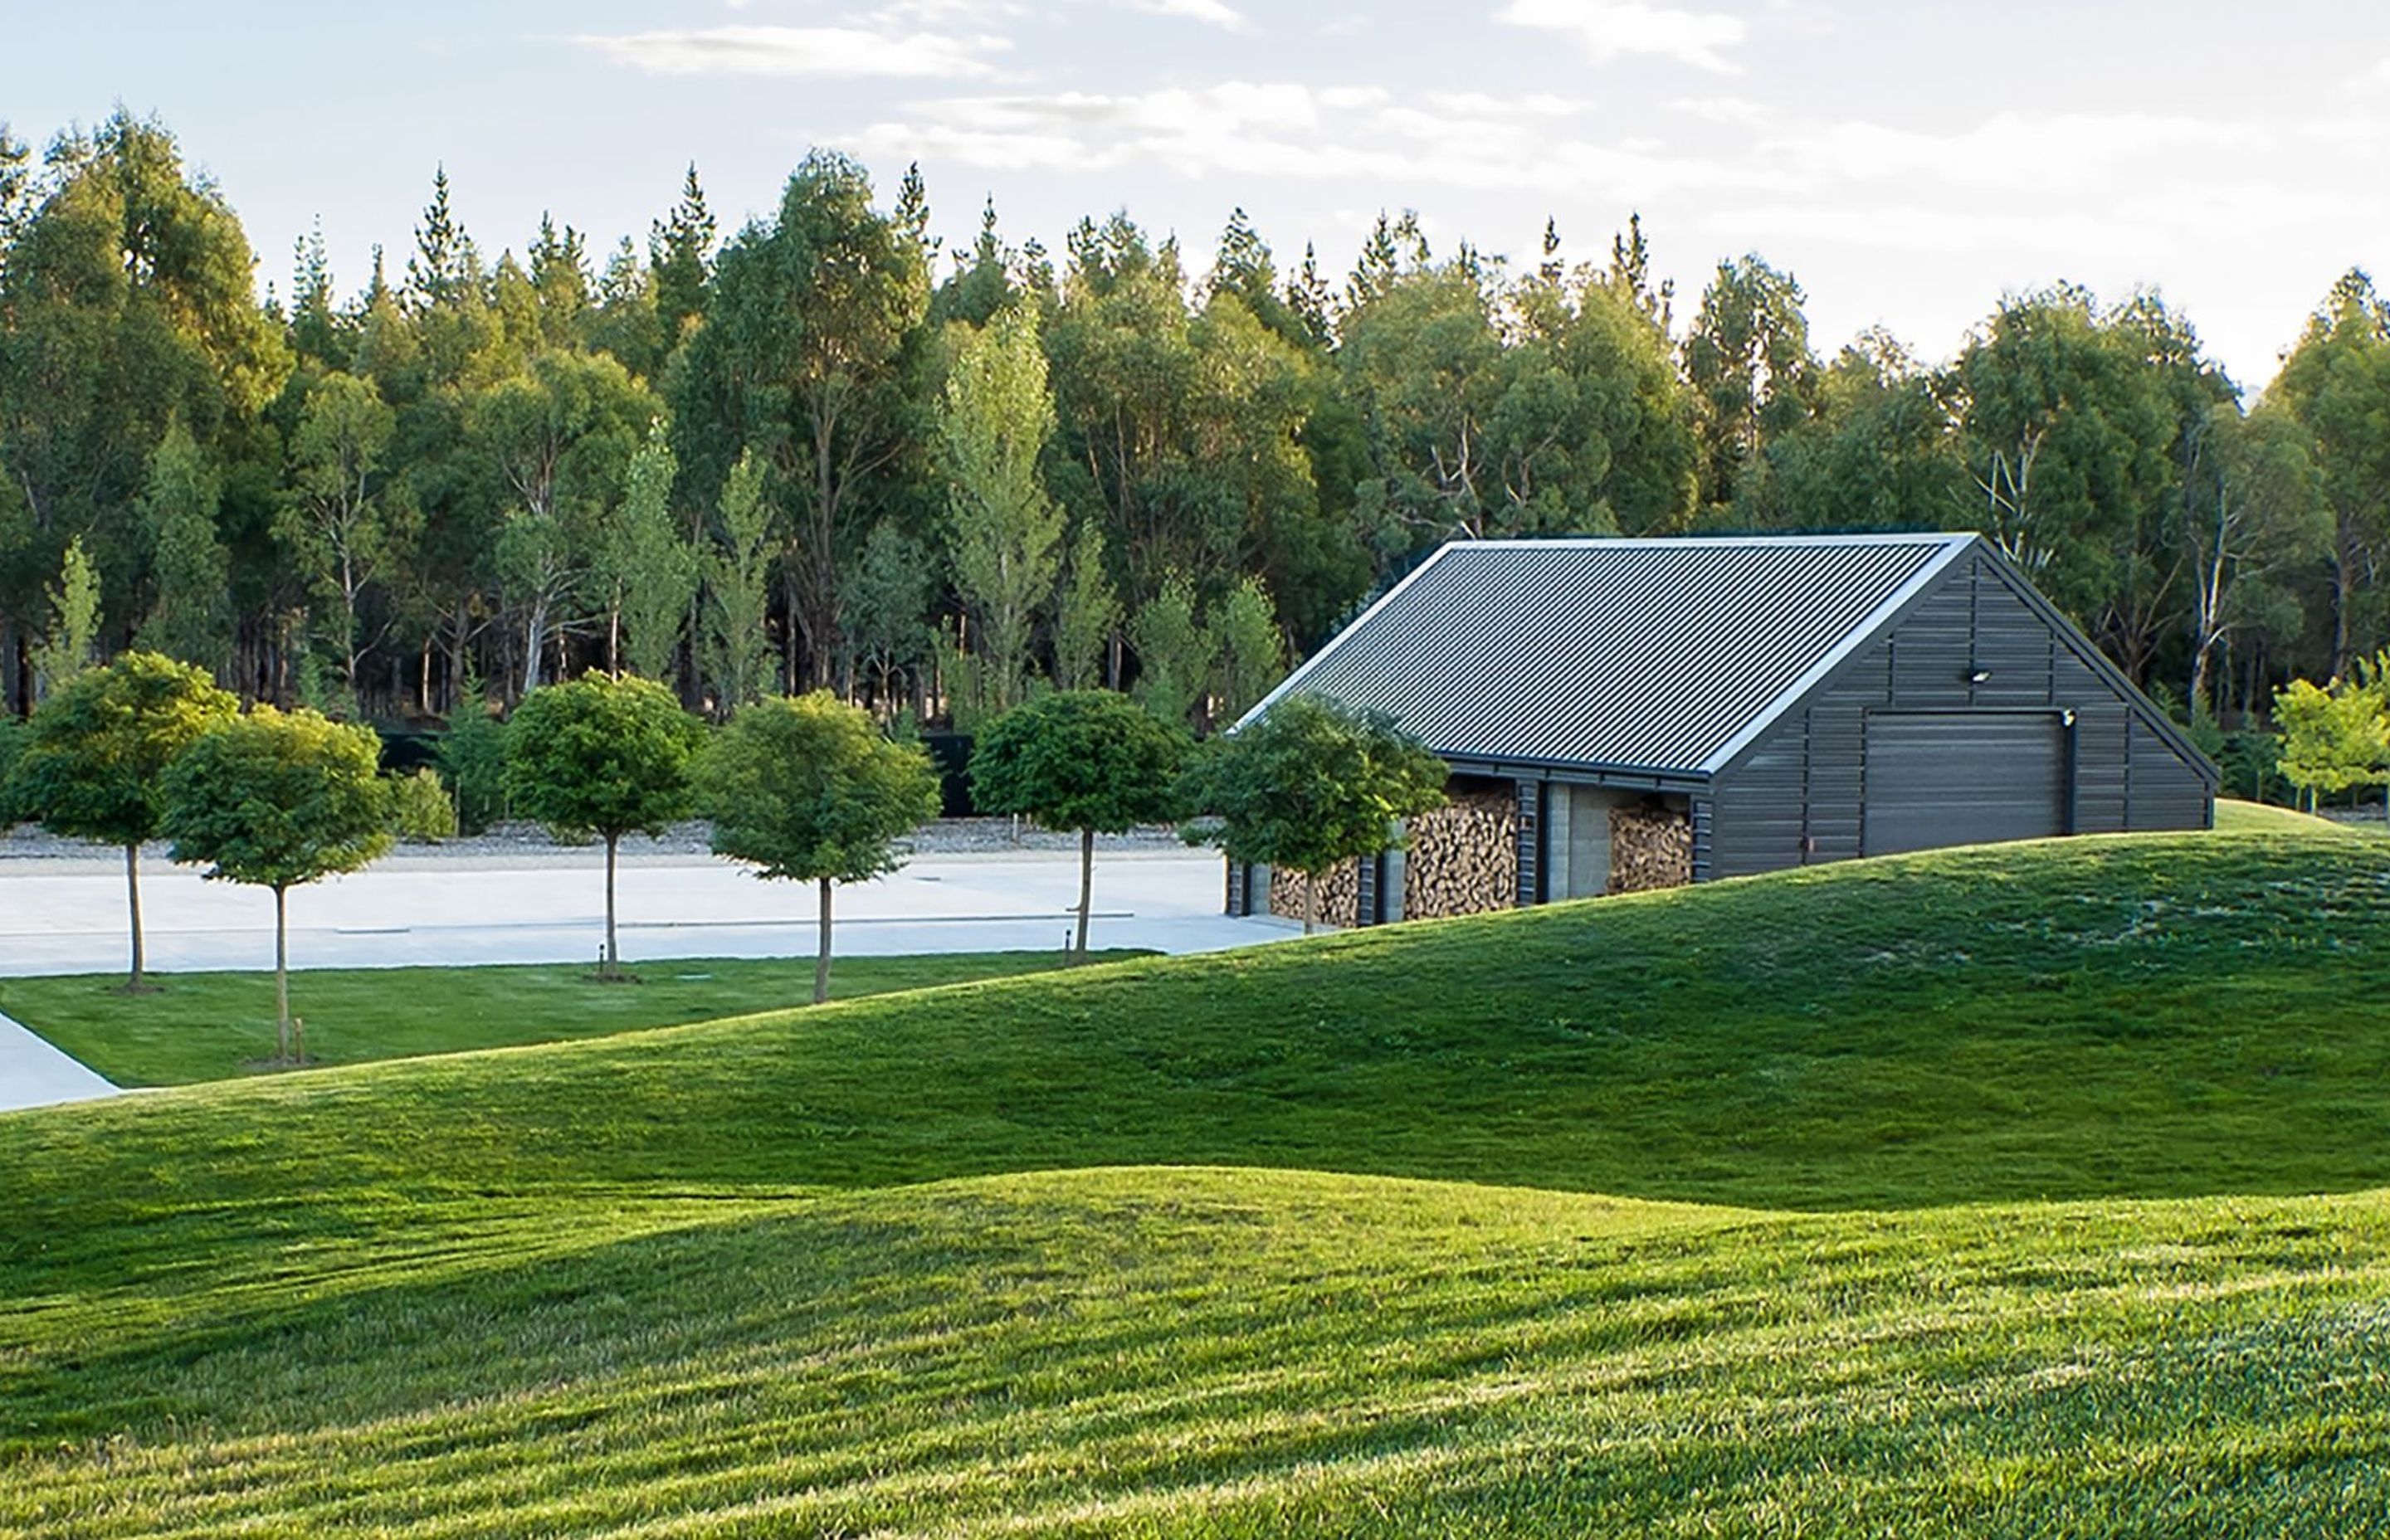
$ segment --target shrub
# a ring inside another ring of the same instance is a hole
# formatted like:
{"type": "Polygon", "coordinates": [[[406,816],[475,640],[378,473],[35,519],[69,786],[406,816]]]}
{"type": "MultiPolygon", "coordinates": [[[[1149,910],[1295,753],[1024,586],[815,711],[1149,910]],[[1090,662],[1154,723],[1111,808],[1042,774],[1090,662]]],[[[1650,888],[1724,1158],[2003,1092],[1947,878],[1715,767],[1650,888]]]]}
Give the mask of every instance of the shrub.
{"type": "Polygon", "coordinates": [[[439,763],[454,792],[456,819],[462,833],[480,834],[508,813],[504,728],[483,699],[472,699],[458,709],[438,751],[439,763]]]}
{"type": "Polygon", "coordinates": [[[401,839],[433,843],[456,837],[460,827],[456,803],[437,772],[429,766],[420,766],[411,775],[393,778],[392,789],[393,827],[401,839]]]}
{"type": "Polygon", "coordinates": [[[23,724],[0,715],[0,831],[6,830],[24,816],[13,787],[13,771],[25,744],[27,730],[23,724]]]}

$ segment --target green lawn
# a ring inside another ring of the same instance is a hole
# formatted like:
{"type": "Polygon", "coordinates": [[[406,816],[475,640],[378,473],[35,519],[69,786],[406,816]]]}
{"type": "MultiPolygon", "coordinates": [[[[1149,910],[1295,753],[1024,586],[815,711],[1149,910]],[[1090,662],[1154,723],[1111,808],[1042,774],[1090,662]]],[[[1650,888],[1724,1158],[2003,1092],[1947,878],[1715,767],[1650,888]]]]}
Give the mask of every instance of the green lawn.
{"type": "Polygon", "coordinates": [[[1006,1534],[2352,1535],[2382,1533],[2390,1506],[2390,842],[2336,831],[2079,841],[1854,864],[1677,892],[1294,943],[1225,957],[1145,960],[594,1041],[319,1071],[0,1119],[0,1534],[475,1535],[1006,1534]]]}
{"type": "MultiPolygon", "coordinates": [[[[291,974],[292,1012],[303,1020],[309,1059],[329,1065],[571,1040],[755,1012],[810,1001],[813,960],[700,958],[637,963],[636,985],[594,982],[588,964],[304,970],[291,974]]],[[[173,1085],[261,1072],[275,1050],[274,988],[270,971],[152,975],[160,993],[126,997],[121,973],[0,980],[0,1012],[17,1020],[121,1086],[173,1085]]],[[[1058,953],[1037,952],[852,957],[837,961],[833,987],[842,998],[1047,970],[1060,966],[1058,953]]],[[[1105,962],[1141,954],[1111,951],[1093,957],[1105,962]]]]}
{"type": "Polygon", "coordinates": [[[2271,835],[2304,833],[2354,833],[2352,827],[2288,808],[2232,799],[2218,799],[2216,804],[2216,828],[2220,834],[2271,835]]]}

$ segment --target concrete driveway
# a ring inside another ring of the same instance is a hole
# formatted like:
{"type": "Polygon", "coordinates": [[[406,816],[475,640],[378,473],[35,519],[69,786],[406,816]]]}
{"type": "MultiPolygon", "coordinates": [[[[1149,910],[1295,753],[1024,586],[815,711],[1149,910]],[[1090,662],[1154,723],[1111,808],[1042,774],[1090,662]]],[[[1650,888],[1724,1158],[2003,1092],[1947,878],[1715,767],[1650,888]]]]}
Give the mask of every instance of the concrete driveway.
{"type": "MultiPolygon", "coordinates": [[[[603,938],[602,856],[594,852],[541,857],[393,856],[362,873],[293,891],[289,900],[291,965],[305,968],[575,961],[596,957],[603,938]]],[[[838,890],[834,944],[842,956],[1061,948],[1076,899],[1077,864],[1071,854],[1033,853],[925,856],[891,877],[838,890]]],[[[809,885],[757,880],[743,868],[707,855],[626,859],[618,877],[618,931],[625,958],[809,956],[815,947],[815,892],[809,885]]],[[[1098,857],[1091,945],[1191,954],[1280,939],[1291,932],[1281,921],[1225,918],[1221,860],[1201,852],[1124,852],[1098,857]]],[[[124,892],[121,869],[102,860],[0,863],[0,976],[103,972],[126,966],[124,892]]],[[[145,869],[143,894],[150,968],[164,972],[271,968],[273,956],[271,895],[161,865],[145,869]]]]}
{"type": "MultiPolygon", "coordinates": [[[[594,851],[530,856],[394,855],[362,873],[294,891],[290,898],[290,962],[300,969],[585,961],[599,954],[603,934],[602,856],[594,851]]],[[[1075,854],[1041,853],[927,855],[888,878],[838,891],[833,942],[841,956],[1060,949],[1069,937],[1078,885],[1075,854]]],[[[618,932],[625,959],[810,956],[816,947],[815,892],[809,885],[758,881],[746,869],[707,855],[655,855],[625,859],[618,877],[618,932]]],[[[1217,855],[1171,850],[1099,854],[1090,945],[1192,954],[1279,940],[1299,931],[1285,921],[1225,918],[1222,865],[1217,855]]],[[[0,861],[0,976],[121,971],[127,964],[122,867],[109,858],[0,861]]],[[[149,967],[161,972],[269,969],[274,961],[271,895],[159,864],[145,866],[143,893],[149,967]]],[[[0,1017],[0,1110],[112,1094],[109,1083],[12,1021],[0,1017]]]]}
{"type": "Polygon", "coordinates": [[[6,1016],[0,1016],[0,1112],[75,1101],[90,1100],[119,1094],[119,1088],[6,1016]]]}

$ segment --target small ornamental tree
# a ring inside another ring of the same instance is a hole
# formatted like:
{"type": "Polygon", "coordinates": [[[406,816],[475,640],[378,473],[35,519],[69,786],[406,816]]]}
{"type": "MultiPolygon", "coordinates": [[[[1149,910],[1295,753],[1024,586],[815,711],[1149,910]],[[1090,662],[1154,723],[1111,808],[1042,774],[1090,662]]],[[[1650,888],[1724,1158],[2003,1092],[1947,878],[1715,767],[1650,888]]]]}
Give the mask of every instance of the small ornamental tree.
{"type": "Polygon", "coordinates": [[[616,876],[619,841],[631,832],[659,833],[690,809],[690,764],[702,738],[702,727],[662,685],[632,675],[612,676],[594,672],[575,680],[533,689],[520,703],[508,728],[507,779],[516,810],[570,839],[595,834],[605,843],[605,940],[600,978],[620,978],[616,921],[616,876]]]}
{"type": "Polygon", "coordinates": [[[55,687],[32,718],[15,782],[22,809],[54,833],[116,845],[124,853],[131,944],[129,993],[147,988],[139,881],[139,847],[159,835],[165,809],[163,776],[170,764],[208,727],[237,713],[238,701],[216,686],[205,670],[151,652],[129,652],[102,667],[73,674],[55,687]]]}
{"type": "Polygon", "coordinates": [[[1449,768],[1385,716],[1315,696],[1292,695],[1278,702],[1259,721],[1207,746],[1184,778],[1184,803],[1204,816],[1185,833],[1189,842],[1215,844],[1234,862],[1263,864],[1301,873],[1306,879],[1304,933],[1316,928],[1318,889],[1324,877],[1343,861],[1376,855],[1397,843],[1396,822],[1443,805],[1449,768]]]}
{"type": "Polygon", "coordinates": [[[2274,718],[2282,734],[2279,768],[2285,778],[2304,792],[2309,812],[2316,810],[2319,793],[2333,793],[2379,783],[2390,775],[2390,711],[2384,711],[2384,674],[2365,667],[2357,680],[2335,679],[2326,687],[2297,679],[2274,698],[2274,718]]]}
{"type": "Polygon", "coordinates": [[[392,841],[389,789],[379,777],[379,740],[369,727],[334,723],[308,709],[285,713],[262,704],[246,715],[221,719],[199,736],[170,766],[165,776],[163,834],[172,839],[175,862],[207,864],[206,878],[270,888],[275,896],[277,1056],[283,1063],[294,1060],[288,984],[287,897],[289,888],[361,868],[385,852],[392,841]]]}
{"type": "Polygon", "coordinates": [[[1123,832],[1137,823],[1166,819],[1175,813],[1175,787],[1187,750],[1187,737],[1124,696],[1104,689],[1049,695],[1005,713],[979,738],[970,763],[975,803],[984,812],[1027,815],[1047,828],[1079,832],[1081,875],[1073,955],[1082,961],[1087,952],[1095,834],[1123,832]]]}
{"type": "Polygon", "coordinates": [[[800,698],[765,700],[745,708],[709,743],[698,767],[699,808],[714,822],[714,852],[754,866],[758,878],[816,881],[818,887],[818,943],[814,996],[816,1005],[829,998],[834,885],[870,879],[904,865],[895,841],[938,815],[941,780],[928,755],[917,745],[890,742],[867,710],[845,704],[826,690],[800,698]]]}

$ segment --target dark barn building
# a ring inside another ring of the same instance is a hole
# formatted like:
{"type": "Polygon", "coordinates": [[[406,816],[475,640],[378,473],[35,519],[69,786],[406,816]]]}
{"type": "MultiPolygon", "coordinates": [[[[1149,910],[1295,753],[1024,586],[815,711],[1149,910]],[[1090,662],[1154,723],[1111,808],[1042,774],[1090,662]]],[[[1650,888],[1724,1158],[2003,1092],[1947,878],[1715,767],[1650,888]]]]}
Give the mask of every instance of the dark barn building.
{"type": "MultiPolygon", "coordinates": [[[[1453,765],[1455,806],[1414,826],[1404,850],[1330,879],[1322,913],[1349,925],[1735,877],[1862,855],[2069,834],[2207,828],[2217,774],[2179,731],[1992,547],[1972,534],[1455,542],[1446,545],[1328,644],[1253,713],[1291,692],[1313,692],[1386,712],[1453,765]]],[[[1231,910],[1291,909],[1299,879],[1231,871],[1231,910]]]]}

